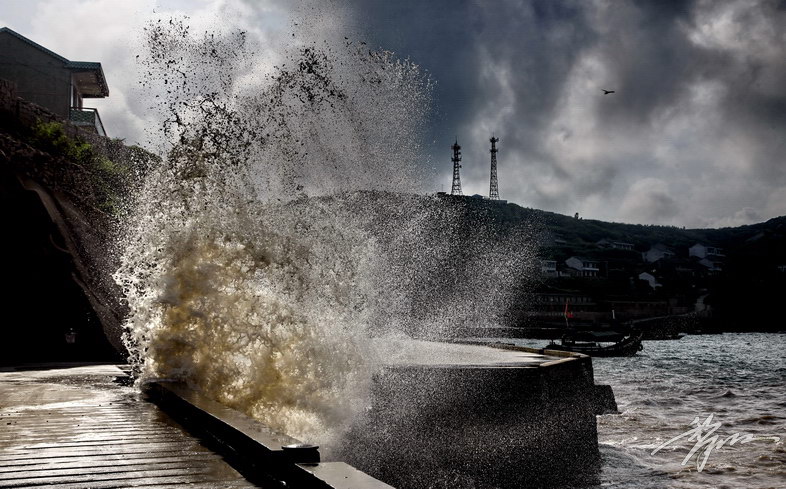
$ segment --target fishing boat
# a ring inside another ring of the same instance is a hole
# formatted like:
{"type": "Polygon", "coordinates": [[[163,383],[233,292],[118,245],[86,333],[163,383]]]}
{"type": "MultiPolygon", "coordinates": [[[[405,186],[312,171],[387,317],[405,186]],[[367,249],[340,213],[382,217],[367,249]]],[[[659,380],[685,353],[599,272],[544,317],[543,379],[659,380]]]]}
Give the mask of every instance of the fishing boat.
{"type": "Polygon", "coordinates": [[[632,356],[643,349],[641,332],[632,332],[628,334],[621,334],[613,332],[577,332],[573,333],[566,333],[562,338],[560,343],[551,342],[545,349],[574,352],[596,357],[607,357],[632,356]]]}
{"type": "Polygon", "coordinates": [[[613,310],[612,319],[608,329],[602,330],[579,330],[571,326],[569,321],[573,316],[569,309],[569,303],[566,301],[564,314],[566,325],[565,333],[559,344],[553,341],[545,349],[580,353],[597,357],[633,356],[643,349],[642,340],[643,332],[632,329],[630,325],[625,325],[618,321],[613,310]]]}

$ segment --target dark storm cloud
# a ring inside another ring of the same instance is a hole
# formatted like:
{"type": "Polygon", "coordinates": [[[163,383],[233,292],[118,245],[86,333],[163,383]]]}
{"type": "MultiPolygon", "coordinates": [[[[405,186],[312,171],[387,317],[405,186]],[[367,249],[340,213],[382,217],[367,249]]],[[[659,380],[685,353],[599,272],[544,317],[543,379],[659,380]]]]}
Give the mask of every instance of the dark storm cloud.
{"type": "Polygon", "coordinates": [[[639,1],[632,2],[584,1],[408,1],[358,0],[353,3],[356,22],[366,31],[371,43],[396,51],[427,68],[436,80],[435,103],[438,111],[433,123],[432,165],[438,167],[440,182],[450,188],[449,146],[457,135],[464,148],[463,184],[471,192],[488,192],[488,138],[493,131],[500,137],[500,182],[502,196],[520,203],[567,213],[581,209],[604,219],[696,225],[735,224],[757,216],[769,217],[786,212],[786,180],[783,157],[786,122],[786,13],[783,2],[639,1]],[[600,88],[616,89],[616,93],[604,97],[600,88]]]}
{"type": "Polygon", "coordinates": [[[477,145],[487,151],[488,141],[467,141],[477,115],[488,111],[501,113],[500,126],[517,127],[521,136],[529,140],[538,137],[533,131],[546,123],[567,73],[583,46],[592,41],[593,33],[588,27],[583,11],[575,3],[505,1],[492,3],[463,1],[400,2],[357,0],[355,11],[360,24],[378,45],[408,57],[431,72],[437,82],[434,130],[435,144],[434,155],[441,161],[449,158],[449,147],[454,137],[459,137],[468,150],[477,145]],[[504,93],[508,83],[512,94],[504,93]]]}
{"type": "Polygon", "coordinates": [[[620,5],[612,11],[603,12],[605,33],[599,41],[597,48],[607,67],[617,93],[625,95],[610,98],[599,110],[604,121],[616,124],[648,124],[660,109],[664,109],[704,70],[708,60],[704,50],[698,49],[686,38],[683,25],[690,22],[689,2],[641,2],[631,5],[620,5]]]}
{"type": "Polygon", "coordinates": [[[310,39],[366,41],[369,48],[386,48],[423,66],[436,82],[431,129],[423,135],[434,172],[431,190],[451,187],[450,145],[457,136],[464,152],[462,175],[465,193],[488,194],[489,136],[498,136],[500,196],[523,205],[600,219],[698,226],[734,225],[786,214],[786,1],[779,0],[679,1],[651,0],[310,0],[236,0],[113,2],[109,0],[38,0],[30,8],[10,7],[0,12],[1,21],[69,58],[102,60],[113,95],[95,102],[112,134],[132,142],[145,142],[144,129],[151,126],[145,94],[134,88],[138,70],[128,49],[153,9],[167,15],[188,15],[195,31],[240,28],[260,43],[260,73],[278,63],[295,35],[292,22],[308,27],[310,39]],[[59,12],[67,6],[73,21],[102,27],[76,37],[70,24],[62,24],[59,12]],[[600,88],[615,89],[615,94],[603,95],[600,88]]]}

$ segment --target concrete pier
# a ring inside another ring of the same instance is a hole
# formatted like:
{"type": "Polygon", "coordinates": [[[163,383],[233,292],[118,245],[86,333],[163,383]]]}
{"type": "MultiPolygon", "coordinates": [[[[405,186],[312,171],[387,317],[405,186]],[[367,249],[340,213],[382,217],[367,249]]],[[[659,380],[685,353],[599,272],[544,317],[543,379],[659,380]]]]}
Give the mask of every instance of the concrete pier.
{"type": "Polygon", "coordinates": [[[374,382],[371,409],[367,418],[353,428],[342,458],[372,475],[400,488],[432,487],[561,487],[592,482],[598,475],[600,464],[597,436],[596,414],[615,409],[613,397],[608,386],[594,386],[591,358],[584,355],[503,345],[432,344],[419,346],[415,342],[390,358],[390,364],[377,375],[374,382]]]}
{"type": "Polygon", "coordinates": [[[173,420],[153,404],[143,400],[135,389],[113,382],[124,373],[117,367],[110,365],[73,366],[51,365],[26,369],[0,368],[0,488],[41,487],[45,486],[63,489],[101,489],[126,487],[187,488],[200,489],[231,488],[235,489],[256,487],[197,439],[183,431],[173,420]]]}
{"type": "Polygon", "coordinates": [[[179,487],[206,488],[282,487],[332,489],[375,489],[437,487],[561,487],[591,483],[600,469],[595,414],[616,409],[610,388],[594,385],[591,359],[583,355],[519,347],[410,342],[391,348],[388,365],[375,375],[370,409],[364,419],[357,419],[334,462],[320,460],[316,447],[296,447],[300,442],[175,383],[149,383],[145,395],[114,381],[124,373],[116,366],[103,365],[0,370],[0,488],[55,486],[61,488],[179,487]]]}

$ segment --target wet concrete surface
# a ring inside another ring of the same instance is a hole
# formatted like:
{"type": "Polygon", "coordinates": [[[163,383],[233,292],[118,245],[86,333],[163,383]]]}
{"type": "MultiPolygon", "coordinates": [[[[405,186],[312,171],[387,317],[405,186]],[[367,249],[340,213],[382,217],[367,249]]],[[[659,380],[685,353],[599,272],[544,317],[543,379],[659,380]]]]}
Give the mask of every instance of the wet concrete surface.
{"type": "Polygon", "coordinates": [[[169,487],[212,488],[245,488],[258,487],[248,482],[222,459],[185,431],[157,407],[143,399],[137,390],[115,381],[125,374],[115,365],[59,365],[0,368],[0,488],[41,487],[45,486],[69,489],[82,488],[169,487]]]}
{"type": "Polygon", "coordinates": [[[406,340],[386,340],[397,347],[393,348],[388,348],[384,356],[386,364],[390,366],[411,366],[464,368],[469,367],[490,368],[513,367],[519,368],[528,367],[538,367],[546,363],[560,360],[565,357],[560,357],[527,351],[508,349],[493,348],[486,344],[454,343],[426,341],[408,339],[406,340]]]}

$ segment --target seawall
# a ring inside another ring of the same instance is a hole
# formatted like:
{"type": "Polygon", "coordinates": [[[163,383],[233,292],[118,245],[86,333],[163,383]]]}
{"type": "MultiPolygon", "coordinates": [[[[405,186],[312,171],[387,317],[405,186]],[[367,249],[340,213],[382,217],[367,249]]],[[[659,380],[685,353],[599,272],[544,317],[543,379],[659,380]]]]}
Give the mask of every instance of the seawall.
{"type": "MultiPolygon", "coordinates": [[[[355,427],[345,459],[373,475],[398,487],[449,487],[457,481],[470,480],[496,487],[546,487],[596,479],[600,464],[595,415],[615,408],[610,390],[594,385],[591,359],[587,356],[497,344],[498,358],[490,361],[447,364],[420,362],[387,366],[375,379],[372,406],[368,422],[355,427]]],[[[476,345],[477,349],[492,348],[476,345]]]]}
{"type": "MultiPolygon", "coordinates": [[[[344,461],[363,472],[354,487],[382,487],[380,481],[398,488],[461,487],[471,481],[479,487],[552,487],[597,479],[600,463],[597,441],[596,414],[617,411],[610,387],[594,385],[591,359],[584,355],[503,345],[439,345],[458,353],[447,362],[439,361],[439,354],[426,361],[409,360],[385,366],[375,377],[368,416],[355,420],[342,448],[334,456],[341,461],[330,470],[354,472],[344,461]]],[[[150,390],[163,406],[195,430],[205,430],[245,466],[273,481],[311,479],[281,447],[298,442],[215,402],[204,399],[181,385],[151,384],[150,390]]]]}

